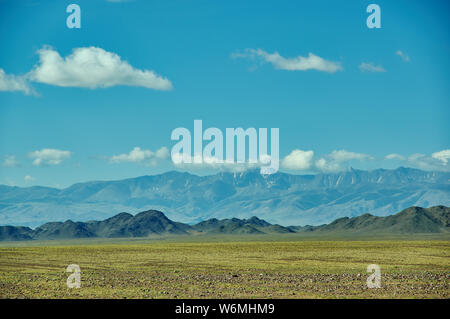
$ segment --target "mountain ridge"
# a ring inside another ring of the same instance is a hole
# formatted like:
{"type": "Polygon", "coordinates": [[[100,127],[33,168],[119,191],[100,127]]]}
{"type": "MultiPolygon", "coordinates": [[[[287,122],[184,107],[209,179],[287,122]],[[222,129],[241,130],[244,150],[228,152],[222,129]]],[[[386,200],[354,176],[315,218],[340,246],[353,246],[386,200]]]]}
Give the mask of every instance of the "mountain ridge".
{"type": "Polygon", "coordinates": [[[270,222],[282,225],[303,224],[320,225],[344,216],[353,217],[369,212],[377,216],[386,216],[411,206],[429,207],[442,204],[450,207],[450,172],[428,172],[410,168],[401,168],[392,170],[382,169],[367,171],[352,169],[344,172],[312,175],[294,175],[281,172],[265,176],[254,170],[237,173],[222,172],[214,175],[200,176],[184,172],[171,171],[156,175],[150,175],[113,181],[97,181],[74,184],[64,189],[36,186],[24,188],[0,185],[0,224],[20,225],[34,227],[46,221],[59,221],[72,218],[82,221],[112,217],[111,211],[127,211],[134,214],[151,208],[166,212],[168,217],[186,223],[195,223],[211,218],[224,219],[234,217],[244,219],[256,215],[270,222]]]}

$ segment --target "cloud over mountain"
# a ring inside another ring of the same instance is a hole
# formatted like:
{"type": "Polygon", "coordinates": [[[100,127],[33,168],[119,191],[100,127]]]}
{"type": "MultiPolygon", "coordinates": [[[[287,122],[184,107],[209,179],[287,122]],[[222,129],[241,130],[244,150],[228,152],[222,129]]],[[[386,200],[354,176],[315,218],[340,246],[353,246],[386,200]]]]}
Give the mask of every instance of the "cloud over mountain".
{"type": "Polygon", "coordinates": [[[450,166],[446,164],[448,164],[449,154],[449,150],[445,150],[433,153],[431,156],[424,155],[426,154],[416,153],[411,155],[407,158],[407,162],[411,165],[420,169],[427,170],[433,170],[450,171],[450,166]]]}
{"type": "Polygon", "coordinates": [[[310,150],[311,151],[304,151],[299,149],[295,149],[282,160],[282,167],[287,169],[298,170],[305,170],[310,169],[313,164],[313,162],[314,152],[310,150]]]}
{"type": "Polygon", "coordinates": [[[169,156],[169,151],[166,147],[162,147],[154,152],[150,150],[142,149],[139,147],[134,147],[130,152],[113,156],[109,159],[111,163],[120,163],[129,162],[142,163],[147,162],[152,164],[156,164],[155,159],[167,159],[169,156]]]}
{"type": "Polygon", "coordinates": [[[405,157],[399,154],[395,153],[392,153],[387,155],[386,154],[385,159],[390,160],[405,160],[405,157]]]}
{"type": "Polygon", "coordinates": [[[296,149],[282,159],[281,163],[283,168],[291,170],[311,170],[323,172],[337,172],[343,170],[342,163],[348,162],[354,160],[364,161],[365,160],[372,160],[373,158],[371,155],[360,153],[351,152],[346,150],[335,150],[315,160],[314,157],[314,151],[305,151],[298,149],[296,149]]]}
{"type": "Polygon", "coordinates": [[[443,151],[436,152],[431,155],[432,158],[440,160],[444,165],[447,165],[449,160],[450,160],[450,149],[445,149],[447,150],[441,150],[443,151]]]}
{"type": "Polygon", "coordinates": [[[316,161],[316,167],[319,171],[326,172],[337,172],[343,170],[343,168],[341,164],[346,163],[350,161],[356,160],[361,161],[372,160],[374,159],[371,155],[360,153],[351,152],[346,150],[335,150],[316,161]]]}
{"type": "Polygon", "coordinates": [[[408,165],[421,169],[427,170],[450,171],[450,167],[448,164],[450,160],[450,149],[445,149],[440,151],[435,152],[430,155],[420,153],[416,153],[412,154],[407,157],[395,153],[385,156],[385,160],[393,160],[404,161],[408,163],[408,165]]]}

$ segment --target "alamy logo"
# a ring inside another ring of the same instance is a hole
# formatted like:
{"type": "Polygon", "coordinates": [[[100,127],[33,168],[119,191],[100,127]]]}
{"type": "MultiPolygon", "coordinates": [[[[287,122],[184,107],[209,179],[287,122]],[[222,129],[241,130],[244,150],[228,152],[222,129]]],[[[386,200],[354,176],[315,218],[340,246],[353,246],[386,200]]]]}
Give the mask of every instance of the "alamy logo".
{"type": "Polygon", "coordinates": [[[66,272],[72,273],[67,279],[66,283],[68,288],[80,288],[81,286],[81,270],[78,264],[71,264],[66,268],[66,272]]]}
{"type": "Polygon", "coordinates": [[[268,128],[259,128],[259,131],[252,127],[245,130],[242,128],[226,128],[225,137],[225,159],[224,156],[224,147],[223,134],[220,129],[213,127],[206,129],[203,133],[202,120],[194,120],[194,133],[193,140],[194,144],[193,155],[191,145],[191,132],[185,128],[177,128],[172,131],[171,139],[179,142],[173,146],[171,153],[172,160],[175,165],[186,164],[200,164],[204,163],[213,166],[232,166],[237,164],[260,167],[261,174],[272,174],[277,172],[279,168],[279,128],[270,128],[270,135],[271,140],[270,147],[270,156],[268,153],[268,128]],[[204,148],[203,141],[210,141],[204,148]],[[247,146],[247,137],[248,139],[248,152],[246,152],[247,146]]]}
{"type": "Polygon", "coordinates": [[[79,5],[75,4],[71,4],[67,6],[66,11],[68,13],[72,13],[67,17],[66,22],[67,27],[71,29],[76,28],[81,28],[81,9],[79,5]]]}
{"type": "Polygon", "coordinates": [[[367,27],[371,29],[375,28],[377,29],[381,28],[381,9],[379,5],[375,4],[371,4],[366,8],[367,13],[371,13],[367,18],[366,23],[367,27]]]}
{"type": "Polygon", "coordinates": [[[367,272],[372,274],[368,276],[366,283],[368,288],[372,289],[373,288],[381,288],[381,270],[379,266],[375,264],[369,264],[367,268],[367,272]]]}

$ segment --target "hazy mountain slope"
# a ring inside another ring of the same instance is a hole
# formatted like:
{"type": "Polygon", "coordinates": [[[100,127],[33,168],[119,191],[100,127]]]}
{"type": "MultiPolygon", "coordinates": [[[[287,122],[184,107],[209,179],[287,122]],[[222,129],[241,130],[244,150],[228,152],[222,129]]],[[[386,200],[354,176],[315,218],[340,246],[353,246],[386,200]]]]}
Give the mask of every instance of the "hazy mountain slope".
{"type": "Polygon", "coordinates": [[[428,207],[438,205],[450,206],[450,173],[440,172],[427,172],[415,169],[401,168],[394,170],[381,169],[370,171],[350,170],[345,172],[330,174],[306,175],[292,175],[284,173],[262,176],[257,170],[240,173],[224,173],[208,176],[198,176],[186,173],[174,172],[115,181],[106,181],[79,183],[62,190],[43,187],[24,188],[4,186],[0,186],[0,224],[36,226],[49,221],[105,219],[125,210],[133,214],[150,209],[155,209],[166,212],[169,218],[187,223],[193,223],[212,218],[226,219],[231,217],[246,218],[257,216],[270,222],[285,225],[323,224],[344,216],[353,217],[368,213],[379,216],[389,215],[411,206],[428,207]]]}

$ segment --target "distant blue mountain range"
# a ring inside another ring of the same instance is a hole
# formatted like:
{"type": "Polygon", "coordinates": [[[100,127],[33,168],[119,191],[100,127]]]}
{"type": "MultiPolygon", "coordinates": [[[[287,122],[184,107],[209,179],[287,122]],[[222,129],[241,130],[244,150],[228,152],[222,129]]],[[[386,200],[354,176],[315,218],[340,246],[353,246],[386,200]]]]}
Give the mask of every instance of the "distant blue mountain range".
{"type": "Polygon", "coordinates": [[[231,217],[244,218],[255,216],[279,225],[317,225],[327,223],[342,217],[353,217],[368,213],[378,216],[384,216],[393,214],[411,206],[429,207],[439,205],[450,206],[450,172],[430,172],[407,168],[399,168],[394,170],[379,169],[371,171],[366,171],[351,169],[341,173],[309,175],[293,175],[285,173],[278,173],[271,175],[261,175],[258,170],[252,170],[241,173],[223,173],[207,176],[198,176],[187,173],[172,171],[158,175],[146,176],[115,181],[98,181],[75,184],[65,189],[60,189],[38,186],[25,188],[0,185],[0,225],[17,225],[34,227],[50,221],[64,221],[68,219],[83,221],[108,218],[121,212],[136,213],[146,210],[155,209],[162,211],[171,219],[186,223],[195,223],[212,218],[222,219],[231,217]]]}

